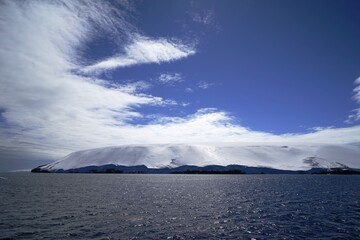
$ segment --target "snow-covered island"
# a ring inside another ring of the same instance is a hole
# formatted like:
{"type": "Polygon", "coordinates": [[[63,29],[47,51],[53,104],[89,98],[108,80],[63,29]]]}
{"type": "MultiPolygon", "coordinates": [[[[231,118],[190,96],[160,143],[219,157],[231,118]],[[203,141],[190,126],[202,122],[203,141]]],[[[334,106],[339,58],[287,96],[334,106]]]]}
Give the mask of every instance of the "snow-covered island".
{"type": "Polygon", "coordinates": [[[233,143],[221,143],[216,144],[168,144],[134,145],[100,148],[74,152],[55,162],[35,168],[31,172],[70,173],[297,173],[356,172],[360,170],[360,144],[354,144],[333,145],[325,144],[255,144],[233,143]]]}

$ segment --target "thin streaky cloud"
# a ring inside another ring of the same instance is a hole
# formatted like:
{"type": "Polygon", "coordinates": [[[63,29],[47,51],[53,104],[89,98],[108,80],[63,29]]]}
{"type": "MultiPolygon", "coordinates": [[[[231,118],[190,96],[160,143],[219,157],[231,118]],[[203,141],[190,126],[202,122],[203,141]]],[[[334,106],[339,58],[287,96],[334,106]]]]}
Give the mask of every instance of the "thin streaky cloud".
{"type": "Polygon", "coordinates": [[[160,76],[158,78],[158,82],[165,85],[174,85],[176,83],[183,82],[184,80],[181,75],[180,73],[162,73],[164,74],[160,74],[160,76]]]}
{"type": "Polygon", "coordinates": [[[132,42],[132,43],[124,47],[124,54],[120,54],[117,56],[109,58],[89,66],[84,67],[80,69],[81,72],[86,73],[95,73],[103,71],[117,68],[133,66],[134,65],[155,63],[158,64],[165,62],[169,62],[182,59],[192,55],[196,53],[196,52],[193,46],[186,45],[177,40],[177,41],[166,39],[165,38],[153,39],[146,37],[135,37],[132,42]]]}
{"type": "Polygon", "coordinates": [[[319,131],[327,130],[328,129],[332,129],[336,127],[332,126],[326,126],[328,127],[316,126],[318,127],[313,127],[308,129],[308,130],[316,132],[319,131]]]}
{"type": "MultiPolygon", "coordinates": [[[[355,109],[351,112],[354,112],[348,116],[347,120],[345,120],[345,123],[352,124],[359,121],[360,119],[360,107],[356,109],[355,109]]],[[[354,92],[353,99],[356,103],[360,105],[360,77],[359,77],[353,82],[355,83],[355,87],[353,91],[354,92]]]]}
{"type": "Polygon", "coordinates": [[[209,88],[215,85],[215,83],[208,82],[204,81],[199,81],[197,85],[199,88],[204,90],[209,88]]]}
{"type": "Polygon", "coordinates": [[[119,85],[115,85],[115,86],[123,91],[130,93],[140,93],[149,90],[152,86],[152,84],[146,81],[136,81],[134,82],[130,82],[125,84],[119,85]]]}

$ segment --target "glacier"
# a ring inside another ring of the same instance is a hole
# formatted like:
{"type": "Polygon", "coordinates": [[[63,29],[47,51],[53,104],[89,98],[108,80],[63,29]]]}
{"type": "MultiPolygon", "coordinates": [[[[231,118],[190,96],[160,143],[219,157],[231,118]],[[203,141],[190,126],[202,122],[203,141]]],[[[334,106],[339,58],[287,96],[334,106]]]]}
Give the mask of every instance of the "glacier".
{"type": "Polygon", "coordinates": [[[71,172],[72,169],[92,169],[103,166],[112,167],[120,166],[129,168],[137,166],[146,172],[146,169],[179,169],[185,166],[194,166],[198,167],[215,166],[242,166],[297,171],[297,170],[306,171],[314,168],[323,169],[345,168],[348,169],[360,169],[360,144],[318,144],[304,143],[290,144],[278,143],[274,144],[266,143],[259,144],[243,143],[207,143],[205,144],[152,144],[132,145],[109,147],[78,151],[74,152],[55,162],[36,168],[36,172],[71,172]]]}

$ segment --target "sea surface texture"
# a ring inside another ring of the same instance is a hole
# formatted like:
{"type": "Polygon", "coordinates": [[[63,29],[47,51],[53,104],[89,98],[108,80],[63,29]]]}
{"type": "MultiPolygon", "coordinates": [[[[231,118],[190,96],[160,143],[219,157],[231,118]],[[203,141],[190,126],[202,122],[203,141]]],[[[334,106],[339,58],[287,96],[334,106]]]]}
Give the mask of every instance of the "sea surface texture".
{"type": "Polygon", "coordinates": [[[0,230],[0,239],[360,239],[360,176],[308,175],[178,175],[76,174],[51,174],[9,173],[0,175],[0,230]]]}

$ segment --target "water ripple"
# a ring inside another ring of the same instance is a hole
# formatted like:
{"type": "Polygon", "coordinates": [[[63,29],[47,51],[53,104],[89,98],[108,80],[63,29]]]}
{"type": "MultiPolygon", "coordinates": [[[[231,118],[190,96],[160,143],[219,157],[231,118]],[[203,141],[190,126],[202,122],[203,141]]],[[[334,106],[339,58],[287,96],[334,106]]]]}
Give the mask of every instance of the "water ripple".
{"type": "Polygon", "coordinates": [[[7,180],[0,182],[0,239],[215,239],[360,239],[360,176],[273,175],[142,175],[40,174],[12,173],[5,176],[7,180]]]}

